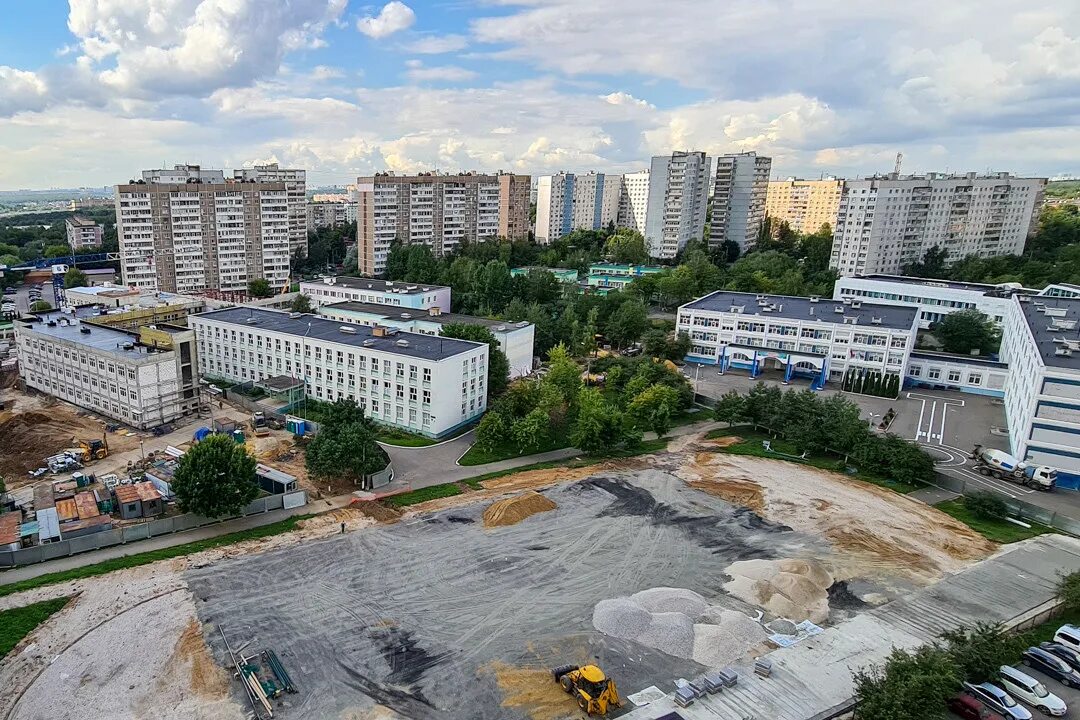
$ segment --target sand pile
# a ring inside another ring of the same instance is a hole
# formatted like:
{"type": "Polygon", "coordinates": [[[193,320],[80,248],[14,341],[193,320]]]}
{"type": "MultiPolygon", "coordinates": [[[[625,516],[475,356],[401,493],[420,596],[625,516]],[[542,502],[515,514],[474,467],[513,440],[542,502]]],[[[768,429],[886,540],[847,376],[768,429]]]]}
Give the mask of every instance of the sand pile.
{"type": "Polygon", "coordinates": [[[742,613],[711,605],[702,596],[687,589],[661,587],[642,591],[632,596],[599,601],[594,609],[593,624],[596,629],[608,635],[634,641],[677,657],[690,658],[706,666],[716,667],[732,663],[746,655],[752,647],[765,639],[766,633],[758,623],[742,613]]]}
{"type": "Polygon", "coordinates": [[[520,495],[498,501],[489,506],[483,513],[483,522],[486,527],[493,527],[514,525],[535,514],[556,509],[557,505],[551,500],[535,491],[530,491],[520,495]]]}
{"type": "Polygon", "coordinates": [[[501,706],[507,708],[519,708],[528,714],[531,720],[560,720],[574,714],[576,707],[573,699],[564,692],[558,684],[552,681],[551,671],[546,668],[533,668],[515,667],[499,661],[495,661],[480,670],[493,672],[498,685],[504,696],[501,706]]]}
{"type": "Polygon", "coordinates": [[[727,592],[745,601],[759,606],[771,614],[798,622],[807,619],[815,623],[825,622],[829,615],[828,589],[833,583],[833,576],[815,560],[772,560],[758,559],[732,563],[725,571],[733,579],[723,586],[727,592]]]}

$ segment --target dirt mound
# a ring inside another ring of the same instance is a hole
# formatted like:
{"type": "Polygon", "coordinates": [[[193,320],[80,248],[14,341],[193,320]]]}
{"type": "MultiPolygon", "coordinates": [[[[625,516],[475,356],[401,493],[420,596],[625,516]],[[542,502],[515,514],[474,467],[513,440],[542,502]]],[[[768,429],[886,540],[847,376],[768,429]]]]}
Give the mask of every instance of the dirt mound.
{"type": "Polygon", "coordinates": [[[762,487],[756,483],[744,478],[716,478],[714,479],[689,481],[687,485],[736,505],[749,508],[760,515],[765,511],[765,495],[762,487]]]}
{"type": "Polygon", "coordinates": [[[834,583],[831,574],[817,562],[810,560],[770,560],[758,559],[732,563],[724,572],[733,578],[723,586],[725,590],[736,597],[758,606],[776,616],[790,619],[797,622],[808,619],[818,624],[827,620],[829,611],[828,588],[834,583]]]}
{"type": "MultiPolygon", "coordinates": [[[[341,532],[340,527],[344,522],[346,531],[356,530],[376,524],[374,518],[358,504],[321,514],[300,521],[296,524],[302,538],[321,537],[341,532]]],[[[375,503],[362,503],[366,505],[375,503]]]]}
{"type": "Polygon", "coordinates": [[[0,473],[20,478],[30,471],[43,465],[45,458],[73,445],[75,429],[64,424],[51,415],[40,412],[8,413],[6,418],[0,419],[0,437],[4,438],[5,449],[0,465],[0,473]]]}
{"type": "Polygon", "coordinates": [[[379,522],[388,523],[395,522],[401,518],[401,512],[393,508],[376,501],[354,501],[351,507],[374,519],[379,522]]]}
{"type": "Polygon", "coordinates": [[[739,443],[743,441],[743,438],[734,435],[730,435],[713,439],[709,441],[712,446],[719,448],[725,448],[739,443]]]}
{"type": "Polygon", "coordinates": [[[529,491],[520,495],[495,502],[486,509],[483,514],[483,522],[486,527],[493,527],[514,525],[535,514],[556,509],[557,505],[551,500],[535,491],[529,491]]]}
{"type": "Polygon", "coordinates": [[[576,715],[576,707],[572,698],[561,690],[560,686],[555,682],[549,669],[516,667],[497,661],[483,669],[492,672],[504,697],[501,707],[517,708],[528,714],[531,720],[559,720],[576,715]]]}
{"type": "Polygon", "coordinates": [[[174,655],[175,660],[190,663],[191,687],[196,693],[208,696],[219,697],[227,695],[229,688],[229,679],[225,670],[214,661],[204,640],[198,620],[192,618],[177,642],[174,655]]]}

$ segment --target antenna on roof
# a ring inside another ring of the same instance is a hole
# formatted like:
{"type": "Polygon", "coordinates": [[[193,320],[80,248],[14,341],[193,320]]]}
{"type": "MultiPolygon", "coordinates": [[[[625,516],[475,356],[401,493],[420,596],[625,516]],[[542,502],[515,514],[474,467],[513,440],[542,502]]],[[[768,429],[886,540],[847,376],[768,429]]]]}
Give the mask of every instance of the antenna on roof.
{"type": "Polygon", "coordinates": [[[896,156],[894,168],[894,174],[898,179],[900,174],[903,158],[903,152],[898,152],[896,156]]]}

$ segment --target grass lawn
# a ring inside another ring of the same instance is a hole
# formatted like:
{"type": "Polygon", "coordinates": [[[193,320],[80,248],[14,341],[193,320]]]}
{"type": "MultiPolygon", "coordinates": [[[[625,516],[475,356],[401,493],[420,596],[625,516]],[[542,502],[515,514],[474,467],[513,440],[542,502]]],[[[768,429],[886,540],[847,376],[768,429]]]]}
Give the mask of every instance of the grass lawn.
{"type": "Polygon", "coordinates": [[[504,444],[491,451],[487,451],[480,448],[475,444],[458,460],[458,464],[465,466],[483,465],[488,463],[570,447],[569,434],[568,429],[562,429],[539,447],[526,450],[513,443],[504,444]]]}
{"type": "Polygon", "coordinates": [[[52,615],[64,607],[70,599],[66,597],[38,602],[25,606],[11,609],[0,612],[0,660],[4,657],[27,635],[52,615]]]}
{"type": "Polygon", "coordinates": [[[427,487],[408,492],[390,496],[383,499],[383,503],[396,508],[404,507],[427,501],[461,494],[463,491],[457,483],[447,483],[427,487]]]}
{"type": "MultiPolygon", "coordinates": [[[[733,428],[722,428],[707,432],[706,439],[712,439],[734,435],[739,436],[743,440],[722,450],[729,453],[796,462],[831,471],[844,472],[842,465],[843,457],[828,453],[808,454],[806,458],[797,458],[800,454],[791,443],[781,438],[773,438],[766,433],[759,432],[748,426],[737,426],[733,428]],[[762,443],[766,440],[770,441],[773,452],[765,450],[762,443]],[[783,457],[777,453],[795,456],[794,458],[783,457]]],[[[862,481],[881,486],[905,495],[916,490],[919,486],[897,481],[871,473],[855,472],[851,476],[862,481]]]]}
{"type": "Polygon", "coordinates": [[[965,524],[991,541],[1004,544],[1016,542],[1054,531],[1050,528],[1032,523],[1032,528],[1027,528],[1002,520],[990,520],[978,517],[969,512],[961,500],[957,499],[936,504],[936,508],[965,524]]]}
{"type": "Polygon", "coordinates": [[[389,445],[407,447],[424,447],[436,444],[439,441],[425,436],[394,428],[380,427],[376,438],[378,441],[389,445]]]}
{"type": "MultiPolygon", "coordinates": [[[[115,558],[98,563],[68,570],[50,573],[18,582],[0,585],[0,597],[52,584],[101,575],[117,570],[144,565],[160,560],[178,557],[246,540],[255,539],[281,534],[293,530],[299,521],[311,517],[311,515],[296,515],[268,525],[166,548],[115,558]]],[[[0,572],[0,584],[4,575],[0,572]]]]}

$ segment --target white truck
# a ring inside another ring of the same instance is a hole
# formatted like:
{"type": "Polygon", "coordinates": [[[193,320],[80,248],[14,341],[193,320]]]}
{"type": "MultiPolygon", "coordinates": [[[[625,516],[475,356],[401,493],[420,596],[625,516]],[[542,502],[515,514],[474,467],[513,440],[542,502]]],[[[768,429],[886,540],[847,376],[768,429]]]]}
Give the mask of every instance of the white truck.
{"type": "Polygon", "coordinates": [[[1001,450],[983,448],[977,444],[971,458],[975,461],[975,470],[983,475],[1023,485],[1035,489],[1047,491],[1053,490],[1056,484],[1057,470],[1045,465],[1030,465],[1001,450]]]}

